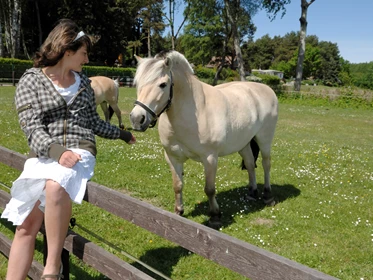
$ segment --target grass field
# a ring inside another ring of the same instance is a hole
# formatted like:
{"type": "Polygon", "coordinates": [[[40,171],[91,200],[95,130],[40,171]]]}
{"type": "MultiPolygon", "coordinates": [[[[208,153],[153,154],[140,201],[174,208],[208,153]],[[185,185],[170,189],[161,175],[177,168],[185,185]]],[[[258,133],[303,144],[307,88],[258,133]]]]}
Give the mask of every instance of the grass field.
{"type": "MultiPolygon", "coordinates": [[[[239,169],[240,158],[237,153],[220,159],[217,180],[217,199],[223,213],[223,223],[222,232],[283,256],[341,279],[373,279],[373,146],[373,111],[364,107],[344,108],[324,102],[319,103],[305,99],[281,99],[279,119],[273,146],[271,179],[273,192],[278,202],[274,207],[265,207],[261,201],[248,203],[243,198],[247,188],[247,174],[239,169]]],[[[118,218],[87,203],[74,205],[73,214],[77,221],[76,232],[100,245],[105,249],[132,263],[121,251],[125,252],[157,269],[172,279],[242,279],[246,278],[217,265],[176,245],[118,218]]],[[[143,133],[135,133],[138,143],[130,146],[118,140],[108,140],[97,138],[99,152],[94,176],[92,180],[145,201],[169,211],[173,211],[174,201],[170,171],[164,159],[156,127],[143,133]]],[[[207,199],[203,191],[204,182],[202,165],[189,160],[185,166],[185,186],[184,191],[185,217],[202,224],[207,221],[207,199]]],[[[0,145],[24,154],[28,151],[25,138],[19,128],[13,102],[14,87],[0,87],[0,145]]],[[[72,256],[71,261],[71,279],[107,279],[72,256]]],[[[135,99],[135,89],[121,88],[119,105],[123,112],[125,125],[129,126],[128,115],[135,99]]],[[[9,186],[20,173],[1,164],[0,183],[9,186]]],[[[14,228],[3,220],[0,224],[0,231],[12,239],[14,228]]],[[[6,258],[0,256],[0,280],[6,274],[6,258]]],[[[259,187],[263,182],[263,172],[259,161],[257,172],[259,187]]],[[[41,262],[41,239],[37,240],[36,258],[41,262]]],[[[114,115],[112,122],[118,124],[114,115]]],[[[142,267],[134,262],[135,267],[142,267]]]]}

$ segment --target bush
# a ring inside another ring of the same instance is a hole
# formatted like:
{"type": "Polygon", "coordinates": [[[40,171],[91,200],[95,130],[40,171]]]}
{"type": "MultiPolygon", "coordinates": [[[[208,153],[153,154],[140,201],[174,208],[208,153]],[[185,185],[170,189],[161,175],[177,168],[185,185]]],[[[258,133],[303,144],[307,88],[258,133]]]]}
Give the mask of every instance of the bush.
{"type": "Polygon", "coordinates": [[[136,68],[125,68],[115,67],[95,66],[85,66],[83,67],[83,71],[88,77],[95,76],[99,76],[116,77],[120,76],[121,77],[125,76],[126,77],[134,77],[136,70],[136,68]]]}
{"type": "Polygon", "coordinates": [[[240,79],[239,73],[235,70],[233,70],[230,68],[224,67],[221,72],[219,77],[221,80],[225,80],[227,82],[238,80],[240,79]]]}
{"type": "Polygon", "coordinates": [[[272,87],[273,86],[279,86],[281,82],[281,80],[278,76],[272,75],[261,74],[257,74],[255,75],[263,80],[260,81],[265,84],[272,87]]]}
{"type": "Polygon", "coordinates": [[[194,70],[195,75],[200,79],[214,79],[215,73],[216,71],[213,69],[204,67],[200,65],[198,65],[194,70]]]}

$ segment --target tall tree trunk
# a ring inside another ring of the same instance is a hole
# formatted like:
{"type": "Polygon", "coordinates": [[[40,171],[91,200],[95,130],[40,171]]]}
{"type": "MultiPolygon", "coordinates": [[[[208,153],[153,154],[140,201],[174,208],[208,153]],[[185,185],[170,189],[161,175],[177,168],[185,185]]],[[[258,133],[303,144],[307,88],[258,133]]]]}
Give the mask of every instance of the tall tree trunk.
{"type": "Polygon", "coordinates": [[[151,36],[150,32],[151,32],[150,26],[148,30],[147,41],[148,53],[148,57],[151,57],[151,36]]]}
{"type": "MultiPolygon", "coordinates": [[[[224,42],[222,57],[222,60],[215,74],[214,79],[212,84],[213,86],[217,85],[218,79],[221,72],[225,65],[225,58],[227,57],[228,53],[228,46],[227,48],[229,37],[225,37],[224,42]]],[[[233,57],[232,55],[232,59],[233,60],[233,57]]],[[[232,61],[232,63],[234,62],[232,61]]]]}
{"type": "Polygon", "coordinates": [[[301,16],[299,20],[300,22],[300,36],[299,47],[297,64],[296,71],[296,77],[294,85],[294,90],[296,91],[300,91],[303,72],[303,65],[305,54],[306,48],[306,44],[307,20],[307,15],[308,7],[316,0],[310,0],[310,2],[307,2],[307,0],[301,0],[301,16]]]}
{"type": "MultiPolygon", "coordinates": [[[[244,67],[244,63],[240,46],[240,39],[236,22],[237,22],[237,18],[234,18],[234,16],[237,17],[237,12],[231,12],[233,11],[237,11],[237,10],[239,6],[239,0],[237,6],[238,7],[234,7],[234,4],[231,5],[229,0],[224,0],[226,12],[227,12],[227,16],[231,26],[235,52],[241,81],[245,81],[245,77],[246,75],[244,67]]],[[[232,64],[234,61],[234,57],[232,57],[232,64]]]]}
{"type": "Polygon", "coordinates": [[[15,0],[13,1],[9,1],[9,8],[10,14],[9,12],[10,33],[9,31],[10,39],[10,54],[12,58],[16,58],[18,56],[20,48],[20,39],[21,17],[21,5],[20,0],[15,0]]]}
{"type": "Polygon", "coordinates": [[[186,21],[188,17],[189,10],[189,5],[188,1],[186,4],[188,5],[184,8],[184,13],[185,15],[182,22],[179,27],[176,33],[175,32],[175,5],[177,4],[178,0],[170,0],[168,1],[169,5],[169,16],[165,15],[166,18],[169,23],[171,35],[171,38],[172,50],[175,50],[176,40],[178,35],[186,21]]]}
{"type": "Polygon", "coordinates": [[[23,50],[24,54],[29,61],[31,58],[28,52],[27,47],[25,42],[24,37],[23,31],[21,31],[21,35],[23,50]]]}
{"type": "Polygon", "coordinates": [[[171,38],[172,50],[176,49],[175,48],[175,39],[174,24],[175,6],[175,0],[169,0],[169,16],[168,20],[169,20],[171,34],[171,38]]]}
{"type": "Polygon", "coordinates": [[[10,19],[9,15],[11,10],[8,9],[11,7],[10,2],[4,0],[0,0],[1,8],[0,12],[2,13],[3,25],[5,37],[5,43],[6,53],[9,54],[11,49],[12,41],[11,43],[10,28],[11,24],[10,23],[10,19]]]}
{"type": "Polygon", "coordinates": [[[38,5],[39,0],[35,0],[35,4],[37,20],[38,27],[39,33],[39,46],[41,46],[43,41],[43,36],[41,24],[40,12],[39,7],[39,3],[38,5]]]}
{"type": "Polygon", "coordinates": [[[3,39],[2,33],[3,35],[2,29],[3,31],[2,20],[2,14],[0,11],[0,57],[4,57],[3,39]]]}

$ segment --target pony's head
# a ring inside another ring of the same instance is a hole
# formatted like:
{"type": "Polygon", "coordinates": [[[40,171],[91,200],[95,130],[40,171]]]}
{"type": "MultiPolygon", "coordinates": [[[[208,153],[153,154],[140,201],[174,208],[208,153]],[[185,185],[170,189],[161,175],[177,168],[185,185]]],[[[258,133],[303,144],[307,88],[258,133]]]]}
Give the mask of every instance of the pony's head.
{"type": "Polygon", "coordinates": [[[173,77],[175,73],[181,73],[185,76],[194,74],[192,67],[183,55],[175,51],[169,51],[171,52],[157,54],[154,58],[142,58],[135,56],[138,64],[134,80],[137,90],[137,100],[134,105],[136,105],[130,114],[130,119],[134,130],[145,131],[150,125],[154,126],[157,119],[171,104],[173,93],[173,77]]]}

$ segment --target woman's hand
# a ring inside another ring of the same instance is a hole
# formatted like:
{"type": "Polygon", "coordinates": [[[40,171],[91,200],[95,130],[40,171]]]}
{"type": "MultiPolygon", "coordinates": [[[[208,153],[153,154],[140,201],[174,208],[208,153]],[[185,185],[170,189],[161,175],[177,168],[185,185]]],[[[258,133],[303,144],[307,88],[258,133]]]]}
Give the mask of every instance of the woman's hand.
{"type": "Polygon", "coordinates": [[[126,143],[131,144],[135,144],[136,143],[136,139],[134,135],[132,134],[131,140],[128,142],[126,143]]]}
{"type": "Polygon", "coordinates": [[[65,167],[70,168],[72,168],[77,162],[81,160],[81,156],[80,155],[69,150],[67,151],[65,151],[61,156],[59,160],[59,164],[60,164],[65,167]]]}

